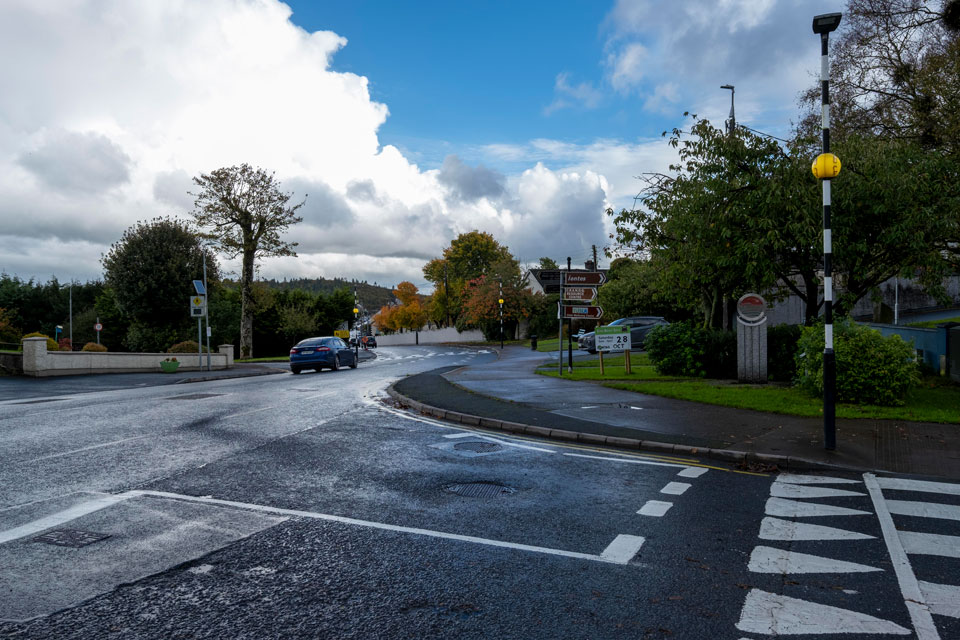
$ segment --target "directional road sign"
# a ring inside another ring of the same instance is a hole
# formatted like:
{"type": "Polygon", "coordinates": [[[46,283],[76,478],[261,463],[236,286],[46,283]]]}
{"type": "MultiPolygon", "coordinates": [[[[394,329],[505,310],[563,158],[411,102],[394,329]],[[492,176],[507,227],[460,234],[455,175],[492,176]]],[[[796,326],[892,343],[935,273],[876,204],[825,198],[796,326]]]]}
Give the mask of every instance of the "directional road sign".
{"type": "Polygon", "coordinates": [[[572,319],[582,318],[589,319],[598,319],[602,317],[603,311],[601,307],[596,306],[562,305],[561,310],[562,317],[572,319]]]}
{"type": "Polygon", "coordinates": [[[545,294],[553,294],[561,292],[561,274],[560,270],[532,270],[532,273],[543,288],[545,294]]]}
{"type": "Polygon", "coordinates": [[[567,301],[574,302],[578,302],[591,303],[597,296],[597,289],[594,287],[563,287],[563,293],[562,298],[567,301]]]}
{"type": "Polygon", "coordinates": [[[601,272],[563,272],[563,285],[575,285],[598,286],[603,284],[606,280],[605,274],[601,272]]]}

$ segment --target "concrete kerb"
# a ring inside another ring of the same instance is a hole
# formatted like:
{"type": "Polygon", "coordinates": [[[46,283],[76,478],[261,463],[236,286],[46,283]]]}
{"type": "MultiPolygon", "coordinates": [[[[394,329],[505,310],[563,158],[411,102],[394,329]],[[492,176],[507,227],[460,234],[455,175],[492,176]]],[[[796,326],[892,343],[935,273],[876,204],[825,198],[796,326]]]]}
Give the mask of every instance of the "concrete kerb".
{"type": "Polygon", "coordinates": [[[557,440],[579,442],[621,449],[637,450],[686,456],[694,456],[735,463],[775,465],[784,469],[837,471],[850,470],[850,467],[790,456],[709,448],[595,434],[548,428],[477,416],[439,408],[416,401],[399,393],[391,384],[387,391],[388,395],[399,403],[422,414],[466,425],[557,440]]]}
{"type": "Polygon", "coordinates": [[[173,384],[183,384],[203,382],[215,380],[233,379],[250,377],[254,377],[287,373],[287,370],[272,370],[270,371],[248,372],[242,372],[229,375],[202,377],[185,378],[180,380],[173,384]]]}

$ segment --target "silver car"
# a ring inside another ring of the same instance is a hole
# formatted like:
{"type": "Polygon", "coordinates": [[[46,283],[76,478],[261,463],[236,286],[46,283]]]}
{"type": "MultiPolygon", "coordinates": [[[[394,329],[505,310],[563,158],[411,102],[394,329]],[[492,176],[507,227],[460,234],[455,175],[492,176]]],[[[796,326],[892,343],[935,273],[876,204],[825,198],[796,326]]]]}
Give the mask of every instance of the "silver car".
{"type": "MultiPolygon", "coordinates": [[[[643,348],[646,336],[654,327],[671,324],[665,318],[652,316],[639,316],[635,317],[620,318],[608,324],[613,325],[624,325],[630,327],[631,341],[632,348],[638,350],[643,348]]],[[[595,332],[588,332],[578,338],[578,348],[587,351],[592,354],[597,353],[595,345],[595,332]]]]}

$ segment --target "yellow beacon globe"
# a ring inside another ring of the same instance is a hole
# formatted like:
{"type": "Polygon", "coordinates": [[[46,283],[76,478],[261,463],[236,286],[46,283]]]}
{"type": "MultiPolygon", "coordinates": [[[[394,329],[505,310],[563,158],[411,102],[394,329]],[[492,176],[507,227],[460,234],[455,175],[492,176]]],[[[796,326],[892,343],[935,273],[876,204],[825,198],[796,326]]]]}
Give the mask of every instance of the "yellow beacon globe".
{"type": "Polygon", "coordinates": [[[831,153],[825,153],[818,156],[814,161],[812,167],[812,171],[814,176],[819,179],[829,179],[834,178],[840,173],[841,165],[839,158],[835,155],[831,153]]]}

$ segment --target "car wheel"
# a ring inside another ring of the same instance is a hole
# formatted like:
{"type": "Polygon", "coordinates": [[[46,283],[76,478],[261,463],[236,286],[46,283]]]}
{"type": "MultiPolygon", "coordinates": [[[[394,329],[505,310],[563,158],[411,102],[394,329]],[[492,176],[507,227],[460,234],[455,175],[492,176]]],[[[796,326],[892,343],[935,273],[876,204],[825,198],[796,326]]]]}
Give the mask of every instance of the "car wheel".
{"type": "Polygon", "coordinates": [[[301,369],[299,368],[297,368],[291,367],[291,370],[292,374],[297,375],[301,373],[301,369]]]}
{"type": "Polygon", "coordinates": [[[350,364],[350,368],[356,369],[358,365],[358,360],[355,354],[352,363],[350,364]]]}
{"type": "Polygon", "coordinates": [[[335,371],[340,369],[340,362],[339,355],[337,355],[334,360],[332,368],[335,371]]]}

